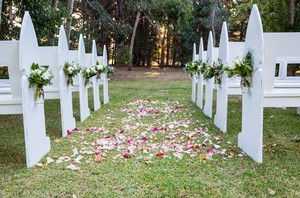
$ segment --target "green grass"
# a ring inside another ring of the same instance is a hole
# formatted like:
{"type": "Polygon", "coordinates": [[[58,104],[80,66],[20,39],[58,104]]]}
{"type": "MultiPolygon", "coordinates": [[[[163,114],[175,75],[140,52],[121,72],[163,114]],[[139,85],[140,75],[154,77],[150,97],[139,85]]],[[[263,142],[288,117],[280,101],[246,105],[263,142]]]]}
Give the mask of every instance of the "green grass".
{"type": "MultiPolygon", "coordinates": [[[[135,157],[128,159],[112,159],[118,152],[112,151],[102,163],[95,163],[91,155],[91,163],[83,163],[79,165],[81,171],[73,171],[65,169],[67,164],[45,164],[46,160],[42,159],[43,167],[25,168],[25,155],[24,138],[22,124],[22,115],[0,115],[0,197],[71,197],[75,195],[79,197],[213,197],[266,197],[270,196],[283,197],[300,197],[300,191],[300,137],[299,118],[294,107],[286,110],[271,108],[264,108],[264,140],[263,163],[259,165],[246,156],[242,158],[235,156],[231,158],[216,157],[211,160],[205,161],[198,158],[184,157],[180,160],[174,157],[164,158],[153,157],[152,163],[148,163],[135,157]],[[274,190],[276,195],[271,195],[269,190],[274,190]],[[240,172],[241,167],[244,171],[240,172]]],[[[187,130],[193,130],[201,127],[214,136],[223,136],[222,148],[232,149],[239,153],[240,151],[237,147],[237,136],[241,128],[241,103],[236,100],[231,100],[229,108],[228,133],[222,134],[213,124],[213,120],[209,119],[190,101],[191,87],[189,81],[131,80],[114,81],[109,81],[110,103],[102,106],[100,110],[92,113],[90,117],[84,122],[77,122],[77,126],[81,129],[104,126],[110,131],[110,135],[119,131],[124,127],[123,118],[128,115],[120,110],[126,107],[126,102],[142,99],[146,100],[177,101],[182,104],[187,115],[175,115],[182,119],[189,119],[195,121],[187,130]],[[112,117],[109,121],[107,117],[112,117]],[[226,143],[231,142],[231,146],[226,143]]],[[[51,152],[46,155],[55,158],[64,154],[71,155],[72,146],[79,146],[80,136],[76,132],[65,138],[61,138],[59,100],[46,100],[45,106],[47,134],[51,139],[51,152]],[[56,143],[57,138],[61,141],[56,143]]],[[[74,94],[74,116],[79,121],[79,107],[78,94],[74,94]]],[[[142,121],[148,124],[154,124],[155,120],[149,118],[142,121]]],[[[86,139],[98,138],[97,134],[93,134],[86,139]]],[[[92,109],[92,98],[90,93],[90,109],[92,109]]],[[[164,137],[158,136],[159,141],[164,137]]]]}

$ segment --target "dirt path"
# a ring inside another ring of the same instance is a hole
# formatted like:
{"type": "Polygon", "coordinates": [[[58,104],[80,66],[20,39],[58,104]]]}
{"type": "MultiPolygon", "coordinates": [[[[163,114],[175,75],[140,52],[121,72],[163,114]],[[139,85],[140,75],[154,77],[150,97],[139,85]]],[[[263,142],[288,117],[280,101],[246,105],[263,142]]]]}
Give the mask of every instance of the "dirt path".
{"type": "Polygon", "coordinates": [[[116,70],[114,74],[111,78],[115,80],[130,79],[137,80],[142,79],[148,79],[169,80],[189,80],[189,76],[186,74],[182,68],[170,68],[168,67],[164,69],[162,69],[158,67],[150,67],[152,68],[146,67],[133,67],[133,71],[127,71],[127,67],[116,67],[116,70]]]}

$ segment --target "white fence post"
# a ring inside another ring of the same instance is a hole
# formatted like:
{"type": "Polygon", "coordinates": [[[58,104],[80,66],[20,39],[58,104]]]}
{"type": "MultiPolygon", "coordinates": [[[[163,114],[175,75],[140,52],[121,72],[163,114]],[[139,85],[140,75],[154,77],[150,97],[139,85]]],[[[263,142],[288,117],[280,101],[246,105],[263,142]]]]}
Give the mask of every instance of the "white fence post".
{"type": "MultiPolygon", "coordinates": [[[[80,121],[84,121],[90,114],[90,110],[88,106],[88,88],[89,87],[85,86],[85,78],[80,73],[79,78],[79,90],[80,108],[80,121]]],[[[84,42],[82,34],[80,34],[78,50],[78,64],[81,66],[87,67],[86,55],[85,50],[84,42]]]]}
{"type": "MultiPolygon", "coordinates": [[[[192,92],[191,101],[195,103],[196,99],[196,77],[193,73],[191,76],[192,80],[192,92]]],[[[192,61],[196,61],[196,45],[194,42],[193,49],[193,54],[192,61]]]]}
{"type": "MultiPolygon", "coordinates": [[[[217,94],[216,109],[216,113],[214,119],[214,123],[222,132],[226,132],[227,130],[227,117],[228,103],[227,82],[226,83],[227,77],[226,72],[224,72],[221,77],[221,86],[217,86],[217,94]]],[[[228,34],[226,22],[223,22],[223,24],[221,34],[219,51],[219,55],[218,55],[224,67],[228,65],[229,50],[228,42],[228,34]]]]}
{"type": "MultiPolygon", "coordinates": [[[[205,103],[204,108],[203,110],[205,115],[211,118],[212,118],[213,99],[213,91],[214,77],[206,81],[205,94],[205,103]]],[[[212,64],[214,59],[213,54],[213,43],[212,32],[210,32],[209,35],[208,41],[207,54],[208,64],[212,64]]]]}
{"type": "Polygon", "coordinates": [[[31,167],[39,161],[50,149],[50,139],[46,135],[45,123],[44,104],[34,104],[34,88],[29,88],[29,84],[28,77],[30,73],[30,67],[33,62],[40,64],[40,58],[37,40],[34,28],[29,13],[26,11],[23,19],[22,26],[20,36],[20,52],[19,56],[20,64],[20,70],[22,70],[21,86],[22,90],[22,106],[23,112],[24,130],[26,150],[26,157],[27,167],[31,167]]]}
{"type": "MultiPolygon", "coordinates": [[[[102,76],[103,84],[103,94],[104,100],[103,98],[103,103],[106,104],[109,102],[109,98],[108,83],[107,74],[103,74],[102,76]]],[[[106,45],[104,45],[103,50],[103,65],[108,65],[108,57],[107,52],[106,45]]]]}
{"type": "MultiPolygon", "coordinates": [[[[203,109],[203,74],[199,74],[198,78],[197,81],[198,79],[197,85],[198,83],[197,88],[197,107],[201,109],[203,109]]],[[[201,61],[205,62],[207,60],[204,60],[204,51],[203,40],[202,36],[200,40],[199,51],[199,61],[201,61]]]]}
{"type": "Polygon", "coordinates": [[[263,32],[261,20],[259,12],[257,5],[253,5],[247,29],[246,37],[245,50],[245,55],[249,50],[252,52],[253,62],[252,85],[251,89],[251,93],[243,94],[242,105],[242,132],[238,136],[238,146],[246,153],[257,162],[261,163],[262,161],[263,131],[263,95],[262,68],[264,53],[264,49],[263,32]]]}
{"type": "Polygon", "coordinates": [[[66,76],[63,70],[64,66],[65,63],[70,61],[69,57],[68,56],[69,51],[68,44],[65,31],[63,25],[60,28],[58,44],[58,55],[59,77],[60,99],[60,104],[62,123],[62,135],[64,138],[67,134],[67,130],[71,130],[75,128],[76,122],[75,124],[75,119],[73,116],[73,107],[72,94],[72,90],[68,89],[67,80],[66,76]]]}
{"type": "MultiPolygon", "coordinates": [[[[101,108],[100,98],[99,89],[99,85],[98,81],[97,76],[96,76],[92,78],[93,84],[93,91],[94,107],[94,111],[96,111],[101,108]]],[[[93,40],[92,51],[92,64],[94,64],[95,65],[97,61],[97,51],[96,44],[95,40],[93,40]]]]}

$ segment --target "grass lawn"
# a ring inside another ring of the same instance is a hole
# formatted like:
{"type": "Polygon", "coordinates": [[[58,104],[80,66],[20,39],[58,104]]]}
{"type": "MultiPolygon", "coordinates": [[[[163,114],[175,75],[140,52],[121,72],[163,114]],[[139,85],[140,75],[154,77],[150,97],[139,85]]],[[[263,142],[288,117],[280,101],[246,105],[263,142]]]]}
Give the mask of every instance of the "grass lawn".
{"type": "MultiPolygon", "coordinates": [[[[263,163],[259,165],[242,153],[237,147],[237,136],[241,128],[241,105],[239,97],[230,97],[229,109],[228,133],[222,134],[213,124],[213,120],[209,119],[190,101],[191,89],[191,84],[189,80],[162,80],[158,79],[132,80],[113,80],[109,81],[110,100],[109,104],[103,105],[99,111],[95,112],[84,122],[77,122],[78,131],[73,131],[71,135],[61,139],[59,100],[46,100],[45,105],[47,134],[51,139],[51,151],[41,161],[41,165],[29,169],[25,169],[25,149],[21,115],[0,115],[0,197],[181,197],[300,197],[300,137],[299,116],[294,108],[284,109],[265,108],[264,117],[264,140],[263,163]],[[66,168],[71,164],[80,170],[71,170],[66,168]],[[47,163],[47,157],[55,162],[47,163]]],[[[74,117],[79,121],[79,107],[78,94],[74,93],[74,117]]],[[[90,90],[90,107],[92,111],[92,99],[90,90]]]]}

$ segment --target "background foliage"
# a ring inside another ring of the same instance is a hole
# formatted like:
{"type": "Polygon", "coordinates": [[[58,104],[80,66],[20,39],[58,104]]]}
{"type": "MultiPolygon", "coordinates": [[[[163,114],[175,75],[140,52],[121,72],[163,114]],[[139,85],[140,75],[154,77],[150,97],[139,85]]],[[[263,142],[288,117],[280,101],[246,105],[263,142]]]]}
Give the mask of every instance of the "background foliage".
{"type": "Polygon", "coordinates": [[[230,34],[230,40],[243,41],[245,37],[246,27],[252,4],[257,3],[260,10],[263,23],[264,31],[271,32],[300,31],[300,0],[184,0],[0,0],[1,9],[0,28],[0,40],[18,39],[22,17],[25,10],[29,11],[34,23],[40,45],[56,45],[60,25],[63,24],[69,34],[70,49],[77,49],[79,34],[84,34],[87,52],[91,51],[92,40],[96,40],[100,54],[103,44],[108,46],[111,63],[115,65],[118,52],[124,51],[125,45],[132,49],[132,64],[140,66],[157,64],[161,66],[180,66],[191,59],[192,44],[199,41],[202,36],[206,44],[208,32],[212,31],[217,47],[223,20],[228,23],[230,34]],[[136,22],[136,29],[133,27],[136,22]]]}

